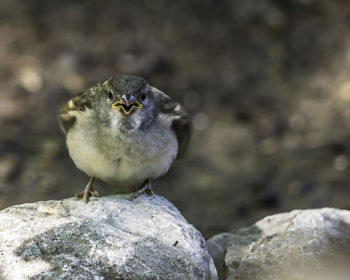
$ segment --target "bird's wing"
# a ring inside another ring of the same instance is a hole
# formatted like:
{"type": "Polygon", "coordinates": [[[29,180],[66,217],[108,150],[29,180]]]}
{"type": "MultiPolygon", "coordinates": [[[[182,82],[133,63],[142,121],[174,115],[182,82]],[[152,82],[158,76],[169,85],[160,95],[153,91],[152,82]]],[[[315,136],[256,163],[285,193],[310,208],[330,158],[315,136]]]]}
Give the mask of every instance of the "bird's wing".
{"type": "Polygon", "coordinates": [[[192,131],[191,121],[189,115],[181,105],[181,104],[174,100],[164,93],[157,89],[153,88],[156,92],[157,96],[160,101],[160,114],[161,118],[166,119],[165,121],[171,121],[170,125],[174,132],[177,138],[178,142],[178,153],[177,158],[180,158],[184,156],[188,146],[191,136],[191,129],[192,131]]]}
{"type": "Polygon", "coordinates": [[[172,128],[177,136],[178,144],[179,145],[177,158],[180,158],[184,156],[188,147],[191,135],[191,122],[187,114],[185,115],[187,116],[181,116],[181,118],[174,120],[173,123],[172,128]]]}
{"type": "Polygon", "coordinates": [[[91,98],[89,94],[89,91],[85,91],[83,92],[78,94],[68,101],[61,109],[59,115],[59,120],[60,126],[63,132],[67,133],[74,124],[76,121],[78,111],[79,112],[86,110],[86,108],[91,108],[91,98]]]}

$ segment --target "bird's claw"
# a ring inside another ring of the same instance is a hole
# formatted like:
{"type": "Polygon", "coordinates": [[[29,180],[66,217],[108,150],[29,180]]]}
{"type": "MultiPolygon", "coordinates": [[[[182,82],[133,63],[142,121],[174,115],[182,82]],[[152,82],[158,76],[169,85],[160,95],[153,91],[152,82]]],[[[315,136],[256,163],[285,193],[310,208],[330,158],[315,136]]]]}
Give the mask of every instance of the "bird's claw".
{"type": "Polygon", "coordinates": [[[89,181],[83,192],[75,194],[75,198],[76,200],[83,199],[84,202],[87,203],[88,203],[90,197],[99,197],[99,196],[98,192],[93,189],[93,184],[95,179],[93,176],[89,181]]]}
{"type": "Polygon", "coordinates": [[[154,193],[152,189],[151,184],[150,182],[146,182],[148,183],[144,184],[142,188],[136,191],[132,194],[132,199],[136,199],[137,198],[141,195],[145,193],[154,198],[154,193]]]}
{"type": "Polygon", "coordinates": [[[75,199],[77,200],[84,199],[82,200],[86,203],[88,203],[90,197],[99,197],[99,195],[97,191],[91,190],[93,191],[85,192],[86,191],[79,193],[75,194],[75,199]]]}

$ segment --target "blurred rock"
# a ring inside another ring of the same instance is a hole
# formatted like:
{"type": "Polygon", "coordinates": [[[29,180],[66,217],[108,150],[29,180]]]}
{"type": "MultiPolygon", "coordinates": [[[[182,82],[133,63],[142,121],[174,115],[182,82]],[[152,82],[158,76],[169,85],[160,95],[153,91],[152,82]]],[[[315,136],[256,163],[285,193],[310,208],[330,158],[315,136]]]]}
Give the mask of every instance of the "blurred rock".
{"type": "Polygon", "coordinates": [[[7,279],[158,279],[218,279],[212,259],[209,255],[202,235],[182,217],[178,210],[169,202],[160,196],[150,197],[145,195],[131,201],[125,196],[120,195],[93,199],[88,204],[70,199],[59,201],[46,201],[13,206],[0,212],[0,279],[7,279]]]}
{"type": "Polygon", "coordinates": [[[298,210],[266,217],[248,228],[244,228],[236,232],[219,234],[207,241],[208,249],[217,267],[220,279],[263,280],[278,280],[282,279],[291,280],[338,280],[349,279],[350,271],[349,263],[350,259],[350,211],[327,208],[312,210],[298,210]]]}

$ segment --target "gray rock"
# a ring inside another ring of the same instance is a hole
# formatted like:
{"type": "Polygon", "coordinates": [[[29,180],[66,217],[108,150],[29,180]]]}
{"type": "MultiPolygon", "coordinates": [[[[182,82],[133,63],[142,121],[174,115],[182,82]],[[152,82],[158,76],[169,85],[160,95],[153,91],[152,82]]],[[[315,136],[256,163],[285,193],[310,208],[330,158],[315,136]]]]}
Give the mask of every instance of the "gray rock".
{"type": "Polygon", "coordinates": [[[234,233],[226,233],[215,236],[207,241],[209,252],[213,257],[219,273],[220,279],[260,280],[346,280],[350,279],[350,211],[326,208],[313,210],[297,210],[290,212],[266,217],[250,227],[242,229],[234,233]]]}
{"type": "Polygon", "coordinates": [[[192,225],[188,224],[175,207],[165,199],[159,196],[151,197],[144,195],[131,202],[124,194],[92,199],[88,204],[72,199],[67,199],[60,201],[46,201],[13,206],[0,212],[0,279],[97,279],[133,279],[218,279],[212,259],[208,253],[205,242],[202,236],[192,225]]]}

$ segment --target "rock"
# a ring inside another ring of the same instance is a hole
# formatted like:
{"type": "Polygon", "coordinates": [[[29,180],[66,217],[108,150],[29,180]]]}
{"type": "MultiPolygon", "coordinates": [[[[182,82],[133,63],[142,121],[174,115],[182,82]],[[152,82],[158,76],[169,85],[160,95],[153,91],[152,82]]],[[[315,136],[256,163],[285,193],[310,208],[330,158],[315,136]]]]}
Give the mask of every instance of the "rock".
{"type": "Polygon", "coordinates": [[[311,210],[297,210],[290,212],[266,217],[248,228],[244,228],[233,233],[220,234],[207,241],[209,251],[212,256],[217,267],[220,279],[259,280],[341,280],[350,279],[350,211],[327,208],[311,210]]]}
{"type": "Polygon", "coordinates": [[[144,195],[131,201],[124,195],[115,195],[91,200],[88,204],[72,199],[67,199],[60,201],[46,201],[13,206],[0,211],[0,279],[80,279],[128,279],[132,280],[147,279],[218,279],[212,259],[208,253],[205,242],[202,236],[192,225],[188,224],[175,207],[165,199],[159,196],[151,197],[144,195]]]}

